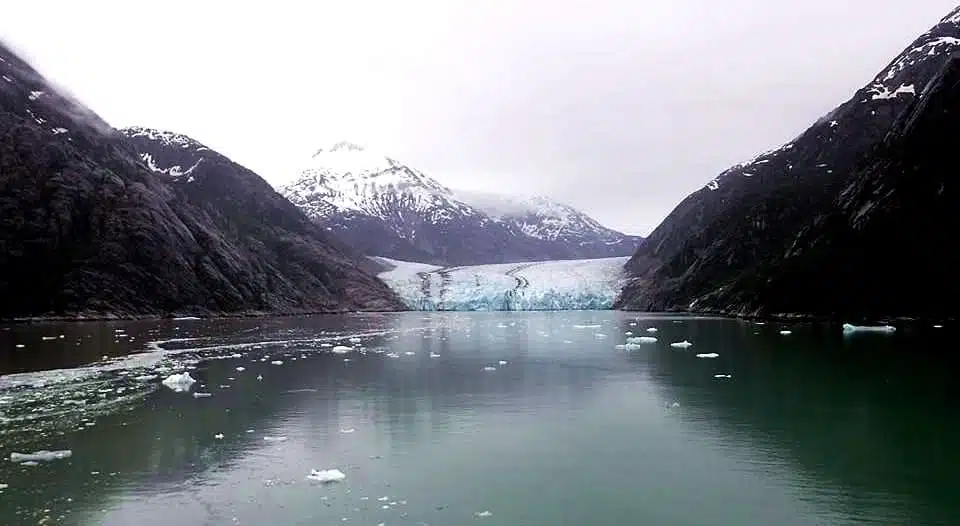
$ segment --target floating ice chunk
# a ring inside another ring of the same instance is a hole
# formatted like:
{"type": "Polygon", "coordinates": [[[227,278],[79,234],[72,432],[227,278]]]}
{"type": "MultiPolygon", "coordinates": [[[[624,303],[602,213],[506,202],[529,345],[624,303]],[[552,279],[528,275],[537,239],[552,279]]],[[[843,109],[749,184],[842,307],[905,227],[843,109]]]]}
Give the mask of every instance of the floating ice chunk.
{"type": "Polygon", "coordinates": [[[15,347],[20,349],[25,348],[25,345],[23,344],[16,344],[15,347]]]}
{"type": "Polygon", "coordinates": [[[936,324],[932,327],[938,329],[943,328],[943,325],[939,324],[936,324]]]}
{"type": "Polygon", "coordinates": [[[0,483],[0,490],[4,490],[8,488],[9,488],[9,486],[8,484],[0,483]]]}
{"type": "Polygon", "coordinates": [[[509,363],[505,360],[499,360],[498,363],[499,365],[503,366],[508,364],[509,363]]]}
{"type": "Polygon", "coordinates": [[[359,343],[362,341],[361,338],[357,337],[353,337],[348,340],[351,343],[359,343]]]}
{"type": "Polygon", "coordinates": [[[474,514],[476,518],[477,517],[480,518],[489,517],[493,515],[492,512],[488,510],[483,510],[485,511],[478,512],[474,514]]]}
{"type": "Polygon", "coordinates": [[[791,335],[793,331],[789,330],[782,330],[778,332],[780,333],[778,334],[785,335],[791,335]]]}
{"type": "Polygon", "coordinates": [[[603,339],[607,337],[607,335],[602,333],[596,333],[595,336],[598,339],[603,339]]]}
{"type": "Polygon", "coordinates": [[[246,370],[245,367],[239,366],[234,369],[238,372],[242,372],[246,370]]]}
{"type": "Polygon", "coordinates": [[[671,343],[670,346],[674,348],[688,348],[694,345],[690,342],[686,340],[684,340],[685,341],[671,343]]]}
{"type": "Polygon", "coordinates": [[[257,381],[262,381],[263,379],[263,378],[262,374],[258,374],[257,378],[256,376],[257,381]]]}
{"type": "Polygon", "coordinates": [[[640,337],[632,337],[627,339],[627,344],[646,344],[655,343],[659,340],[655,337],[647,336],[642,336],[640,337]]]}
{"type": "Polygon", "coordinates": [[[485,366],[483,369],[483,371],[489,372],[496,371],[497,369],[496,367],[490,366],[485,366]]]}
{"type": "Polygon", "coordinates": [[[72,456],[72,450],[57,450],[55,451],[42,450],[32,453],[24,453],[12,452],[10,455],[10,461],[15,463],[26,462],[35,462],[59,460],[68,458],[72,456]]]}
{"type": "Polygon", "coordinates": [[[401,356],[397,353],[395,353],[391,352],[386,354],[387,357],[395,359],[400,357],[401,356]]]}
{"type": "Polygon", "coordinates": [[[416,353],[412,351],[406,351],[404,354],[408,356],[412,356],[416,355],[416,353]]]}
{"type": "Polygon", "coordinates": [[[628,346],[625,344],[619,344],[614,346],[614,348],[618,350],[623,350],[627,349],[628,346]]]}
{"type": "Polygon", "coordinates": [[[345,354],[350,352],[354,349],[352,347],[337,345],[337,346],[332,347],[331,352],[338,354],[345,354]]]}
{"type": "Polygon", "coordinates": [[[625,334],[627,336],[632,336],[633,334],[633,332],[631,331],[626,331],[625,334]]]}
{"type": "Polygon", "coordinates": [[[716,353],[701,353],[696,355],[697,358],[705,358],[707,359],[712,358],[718,358],[720,354],[716,353]]]}
{"type": "Polygon", "coordinates": [[[194,392],[193,395],[194,398],[200,398],[211,397],[212,395],[211,393],[205,392],[194,392]]]}
{"type": "Polygon", "coordinates": [[[270,436],[265,436],[264,435],[263,440],[267,442],[282,442],[287,441],[288,438],[285,436],[280,436],[276,437],[270,436]]]}
{"type": "Polygon", "coordinates": [[[651,327],[646,329],[646,332],[650,333],[654,333],[658,332],[658,329],[654,327],[651,327]]]}
{"type": "Polygon", "coordinates": [[[169,376],[162,381],[162,384],[176,392],[187,392],[196,381],[188,372],[177,374],[173,374],[169,376]]]}
{"type": "Polygon", "coordinates": [[[577,325],[573,325],[574,330],[575,329],[595,329],[600,328],[603,326],[599,324],[579,324],[577,325]]]}
{"type": "Polygon", "coordinates": [[[727,379],[732,378],[732,375],[728,374],[716,374],[715,373],[714,378],[721,379],[727,379]]]}
{"type": "Polygon", "coordinates": [[[284,362],[281,360],[275,360],[270,362],[272,363],[270,364],[278,366],[283,365],[284,362]]]}
{"type": "Polygon", "coordinates": [[[432,358],[439,358],[440,356],[440,354],[434,352],[430,352],[429,357],[432,358]]]}
{"type": "Polygon", "coordinates": [[[341,427],[340,432],[345,434],[354,433],[355,431],[355,429],[351,427],[352,428],[342,428],[341,427]]]}
{"type": "Polygon", "coordinates": [[[222,433],[218,433],[214,435],[214,437],[215,439],[220,440],[224,439],[224,436],[226,436],[222,433]]]}
{"type": "Polygon", "coordinates": [[[173,321],[192,321],[201,320],[201,318],[200,317],[190,316],[185,316],[183,317],[177,317],[173,318],[173,321]]]}
{"type": "Polygon", "coordinates": [[[347,477],[343,472],[338,469],[334,468],[333,469],[319,470],[313,469],[307,477],[307,479],[323,483],[327,483],[338,482],[343,480],[347,477]]]}
{"type": "Polygon", "coordinates": [[[843,333],[867,332],[892,333],[896,331],[895,327],[890,325],[872,326],[858,326],[847,323],[843,323],[843,333]]]}

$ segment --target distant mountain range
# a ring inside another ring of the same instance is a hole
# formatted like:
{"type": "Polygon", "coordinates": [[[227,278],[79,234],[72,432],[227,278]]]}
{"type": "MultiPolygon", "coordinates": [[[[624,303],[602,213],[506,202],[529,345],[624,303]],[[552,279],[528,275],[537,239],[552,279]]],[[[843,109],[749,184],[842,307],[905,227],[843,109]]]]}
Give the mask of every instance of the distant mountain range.
{"type": "Polygon", "coordinates": [[[392,310],[403,308],[399,300],[374,274],[369,261],[318,227],[255,174],[186,136],[138,128],[117,132],[87,108],[55,88],[6,46],[0,44],[0,293],[0,318],[43,316],[129,316],[133,315],[326,312],[361,309],[392,310]]]}
{"type": "Polygon", "coordinates": [[[942,316],[956,313],[957,280],[951,274],[960,261],[947,239],[958,204],[954,154],[960,146],[960,70],[960,7],[911,44],[852,98],[822,117],[791,142],[727,170],[681,202],[643,244],[627,265],[631,280],[615,306],[641,310],[686,310],[746,315],[765,314],[808,314],[839,317],[942,316]]]}
{"type": "Polygon", "coordinates": [[[281,188],[280,192],[318,223],[364,254],[444,265],[458,265],[631,255],[642,239],[608,229],[578,210],[542,197],[524,198],[451,190],[416,169],[352,143],[340,142],[327,149],[318,150],[296,181],[281,188]]]}

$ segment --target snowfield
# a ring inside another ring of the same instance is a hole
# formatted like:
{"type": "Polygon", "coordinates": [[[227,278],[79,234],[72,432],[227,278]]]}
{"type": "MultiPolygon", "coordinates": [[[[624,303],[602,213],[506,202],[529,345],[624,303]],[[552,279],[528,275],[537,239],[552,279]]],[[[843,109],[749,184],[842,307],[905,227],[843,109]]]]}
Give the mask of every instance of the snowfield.
{"type": "Polygon", "coordinates": [[[374,259],[389,269],[379,275],[404,301],[413,310],[430,310],[474,311],[483,310],[569,310],[610,309],[622,287],[624,276],[623,268],[629,257],[499,264],[453,267],[442,267],[378,257],[374,259]]]}

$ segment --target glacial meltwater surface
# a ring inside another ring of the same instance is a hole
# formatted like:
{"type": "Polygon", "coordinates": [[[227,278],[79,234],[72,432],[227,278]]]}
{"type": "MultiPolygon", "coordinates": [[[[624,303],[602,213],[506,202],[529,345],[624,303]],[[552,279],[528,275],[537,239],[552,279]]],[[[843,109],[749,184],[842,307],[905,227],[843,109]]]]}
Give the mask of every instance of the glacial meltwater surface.
{"type": "Polygon", "coordinates": [[[760,324],[735,320],[606,312],[364,314],[297,318],[12,325],[0,330],[0,524],[147,525],[661,525],[960,525],[960,439],[952,371],[940,364],[950,328],[905,330],[890,334],[843,334],[840,327],[820,324],[760,324]],[[197,381],[179,393],[160,382],[182,371],[197,381]],[[19,457],[44,450],[64,453],[19,457]],[[692,347],[670,346],[686,339],[692,347]]]}

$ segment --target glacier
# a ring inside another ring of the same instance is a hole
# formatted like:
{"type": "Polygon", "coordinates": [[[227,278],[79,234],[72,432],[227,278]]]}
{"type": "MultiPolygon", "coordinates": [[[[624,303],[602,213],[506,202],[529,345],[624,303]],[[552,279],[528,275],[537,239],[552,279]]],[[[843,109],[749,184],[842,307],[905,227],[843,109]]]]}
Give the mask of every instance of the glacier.
{"type": "Polygon", "coordinates": [[[610,309],[621,289],[625,278],[624,267],[629,257],[620,257],[447,267],[375,257],[373,259],[388,269],[380,273],[379,277],[398,294],[410,309],[426,311],[593,310],[610,309]]]}

